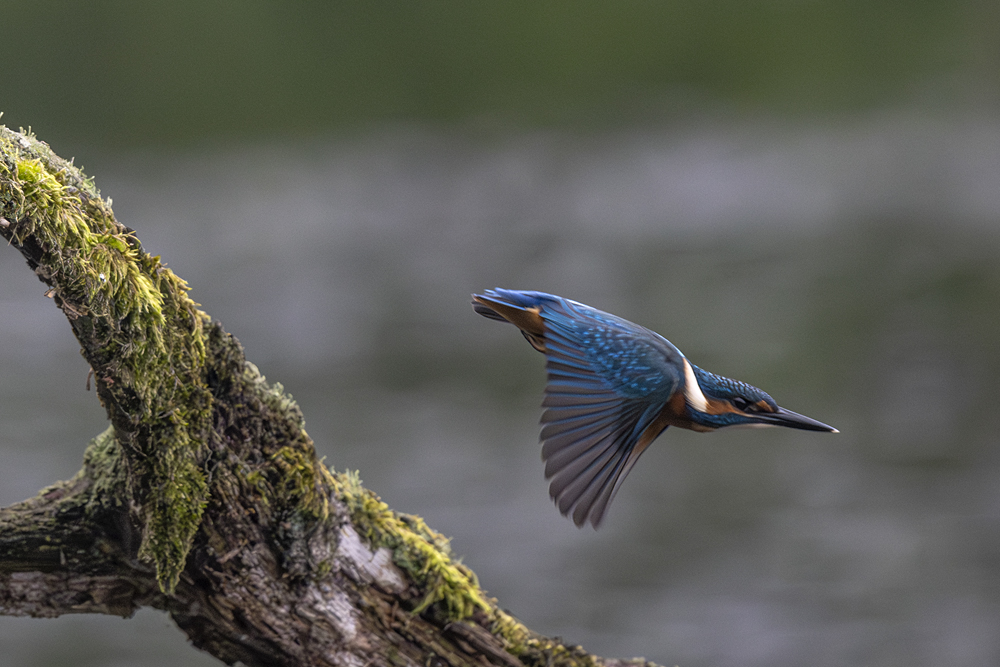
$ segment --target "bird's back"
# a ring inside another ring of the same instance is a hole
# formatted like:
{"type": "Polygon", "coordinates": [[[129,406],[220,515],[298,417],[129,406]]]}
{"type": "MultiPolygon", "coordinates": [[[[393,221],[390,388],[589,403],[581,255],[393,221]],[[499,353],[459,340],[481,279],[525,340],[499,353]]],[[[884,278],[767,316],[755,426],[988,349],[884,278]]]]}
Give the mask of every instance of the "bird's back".
{"type": "Polygon", "coordinates": [[[591,371],[600,377],[609,388],[628,398],[648,398],[656,394],[665,400],[675,391],[681,380],[683,354],[667,340],[651,330],[614,315],[568,299],[542,292],[510,290],[497,288],[475,296],[474,309],[489,318],[513,323],[528,336],[539,339],[543,352],[547,352],[546,342],[569,348],[585,357],[591,371]]]}

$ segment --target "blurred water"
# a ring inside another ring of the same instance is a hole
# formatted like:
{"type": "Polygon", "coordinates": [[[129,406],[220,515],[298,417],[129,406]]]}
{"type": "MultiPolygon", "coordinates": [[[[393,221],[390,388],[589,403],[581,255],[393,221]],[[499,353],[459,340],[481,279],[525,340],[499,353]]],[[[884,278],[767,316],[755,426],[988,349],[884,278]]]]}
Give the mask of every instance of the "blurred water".
{"type": "MultiPolygon", "coordinates": [[[[644,129],[597,136],[446,133],[408,125],[312,145],[273,144],[225,154],[103,157],[117,167],[95,175],[121,220],[193,286],[192,296],[242,340],[250,358],[298,398],[319,451],[337,469],[353,468],[397,510],[419,513],[446,535],[493,596],[531,627],[609,656],[641,655],[665,665],[979,665],[1000,663],[1000,454],[991,386],[1000,376],[997,336],[1000,288],[1000,118],[887,112],[867,117],[792,126],[762,121],[644,129]],[[630,476],[601,532],[576,530],[548,501],[536,442],[544,363],[513,330],[475,316],[467,304],[470,292],[497,285],[552,291],[628,317],[665,334],[701,367],[760,385],[785,406],[840,427],[840,436],[788,431],[667,432],[630,476]]],[[[13,502],[76,470],[86,439],[103,429],[103,417],[67,326],[15,252],[0,253],[4,387],[0,407],[6,435],[0,447],[0,503],[13,502]]],[[[93,638],[92,647],[73,656],[76,665],[214,664],[191,650],[161,616],[147,613],[139,620],[63,618],[52,622],[0,618],[0,644],[17,665],[66,665],[50,646],[53,626],[93,638]],[[154,655],[133,648],[151,641],[165,647],[154,655]]]]}

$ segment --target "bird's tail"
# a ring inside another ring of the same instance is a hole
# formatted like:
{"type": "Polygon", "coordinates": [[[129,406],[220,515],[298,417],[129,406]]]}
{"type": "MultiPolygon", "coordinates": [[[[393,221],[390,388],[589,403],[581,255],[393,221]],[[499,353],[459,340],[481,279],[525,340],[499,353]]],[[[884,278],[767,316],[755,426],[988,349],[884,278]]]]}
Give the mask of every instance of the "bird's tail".
{"type": "Polygon", "coordinates": [[[540,314],[547,298],[552,299],[549,295],[537,292],[510,290],[497,288],[486,291],[482,294],[474,294],[472,304],[475,311],[485,317],[496,320],[511,322],[524,331],[540,336],[544,331],[540,314]]]}
{"type": "Polygon", "coordinates": [[[487,318],[503,322],[509,321],[490,305],[485,296],[481,295],[473,295],[472,305],[475,312],[487,318]]]}
{"type": "Polygon", "coordinates": [[[550,295],[538,292],[497,289],[487,290],[482,294],[474,294],[472,304],[475,311],[481,315],[490,319],[509,322],[517,326],[535,349],[545,352],[544,339],[545,327],[541,312],[547,299],[553,299],[550,295]]]}

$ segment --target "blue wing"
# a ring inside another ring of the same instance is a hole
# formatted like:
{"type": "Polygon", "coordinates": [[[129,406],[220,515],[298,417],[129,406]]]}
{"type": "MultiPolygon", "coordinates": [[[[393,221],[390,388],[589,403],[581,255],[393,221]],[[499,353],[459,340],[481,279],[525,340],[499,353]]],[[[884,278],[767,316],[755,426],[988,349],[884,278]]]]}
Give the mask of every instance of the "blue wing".
{"type": "Polygon", "coordinates": [[[665,406],[681,383],[680,370],[683,356],[674,346],[654,332],[617,317],[567,299],[542,293],[495,289],[474,297],[475,310],[488,317],[510,321],[519,327],[531,344],[546,355],[548,380],[543,403],[542,454],[551,495],[563,515],[571,514],[578,527],[589,521],[597,528],[620,486],[644,450],[668,425],[661,419],[665,406]]]}

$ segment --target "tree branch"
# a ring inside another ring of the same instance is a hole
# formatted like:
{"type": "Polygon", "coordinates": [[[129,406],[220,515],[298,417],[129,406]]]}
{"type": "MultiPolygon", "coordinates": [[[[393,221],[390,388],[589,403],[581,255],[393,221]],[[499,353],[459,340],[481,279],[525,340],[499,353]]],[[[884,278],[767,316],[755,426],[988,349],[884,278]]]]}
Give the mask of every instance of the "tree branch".
{"type": "Polygon", "coordinates": [[[69,613],[103,613],[128,616],[144,605],[167,610],[195,645],[229,664],[264,665],[560,665],[619,665],[532,632],[486,597],[471,570],[451,560],[447,541],[417,517],[393,512],[353,475],[332,473],[318,461],[298,407],[278,384],[271,385],[245,357],[239,342],[188,299],[186,283],[144,250],[132,230],[120,224],[91,181],[34,137],[0,128],[0,234],[25,257],[69,321],[94,374],[98,395],[112,425],[87,446],[82,470],[72,479],[42,490],[36,497],[0,511],[0,614],[51,617],[69,613]]]}

